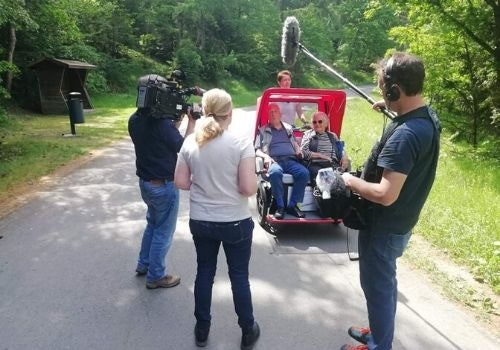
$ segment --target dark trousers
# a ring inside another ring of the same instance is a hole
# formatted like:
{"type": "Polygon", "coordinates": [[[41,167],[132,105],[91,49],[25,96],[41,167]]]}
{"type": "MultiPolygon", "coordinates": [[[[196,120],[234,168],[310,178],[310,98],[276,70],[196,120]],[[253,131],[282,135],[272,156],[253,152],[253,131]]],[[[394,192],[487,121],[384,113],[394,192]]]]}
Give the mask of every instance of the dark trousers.
{"type": "Polygon", "coordinates": [[[198,329],[205,329],[211,326],[211,311],[212,289],[217,266],[217,259],[219,248],[222,243],[226,258],[231,285],[234,305],[240,327],[244,329],[253,326],[254,322],[252,300],[249,279],[249,265],[254,224],[251,217],[240,221],[222,223],[218,222],[200,221],[191,219],[189,223],[197,254],[197,272],[194,291],[195,303],[195,315],[198,329]]]}
{"type": "Polygon", "coordinates": [[[402,255],[407,245],[411,235],[411,232],[400,234],[375,234],[366,230],[359,231],[358,244],[360,258],[359,262],[360,278],[361,285],[366,299],[370,329],[373,337],[368,343],[369,349],[391,350],[394,333],[397,298],[396,259],[402,255]]]}

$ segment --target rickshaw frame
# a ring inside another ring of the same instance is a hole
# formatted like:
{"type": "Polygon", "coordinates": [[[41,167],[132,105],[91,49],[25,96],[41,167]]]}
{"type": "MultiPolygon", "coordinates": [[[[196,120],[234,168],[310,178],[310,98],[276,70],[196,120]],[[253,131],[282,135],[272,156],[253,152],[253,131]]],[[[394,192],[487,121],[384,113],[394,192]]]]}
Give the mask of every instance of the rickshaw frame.
{"type": "MultiPolygon", "coordinates": [[[[325,112],[329,118],[329,130],[334,133],[340,138],[346,102],[346,94],[343,90],[323,89],[297,88],[268,88],[262,95],[256,111],[256,120],[254,134],[254,141],[258,135],[258,129],[268,123],[268,114],[269,104],[275,102],[294,102],[306,104],[317,104],[317,111],[325,112]]],[[[256,197],[257,203],[258,221],[261,226],[269,232],[274,233],[284,224],[317,224],[340,223],[337,219],[322,217],[318,215],[318,211],[306,211],[306,218],[298,218],[287,215],[282,219],[277,219],[272,215],[274,212],[270,183],[264,178],[265,170],[262,165],[262,159],[258,157],[257,162],[257,172],[259,175],[259,182],[256,197]]],[[[301,139],[305,130],[294,129],[294,137],[301,139]]],[[[285,185],[290,185],[284,181],[285,185]]],[[[287,189],[284,194],[287,195],[287,189]]]]}

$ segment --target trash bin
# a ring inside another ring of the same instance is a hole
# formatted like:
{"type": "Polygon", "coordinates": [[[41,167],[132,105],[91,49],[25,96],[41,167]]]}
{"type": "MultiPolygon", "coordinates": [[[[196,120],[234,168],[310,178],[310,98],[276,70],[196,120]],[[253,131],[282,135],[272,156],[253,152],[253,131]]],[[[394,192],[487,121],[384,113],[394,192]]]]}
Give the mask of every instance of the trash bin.
{"type": "Polygon", "coordinates": [[[79,124],[84,123],[83,108],[83,104],[81,98],[81,93],[79,92],[70,92],[68,96],[68,103],[69,115],[71,124],[79,124]]]}

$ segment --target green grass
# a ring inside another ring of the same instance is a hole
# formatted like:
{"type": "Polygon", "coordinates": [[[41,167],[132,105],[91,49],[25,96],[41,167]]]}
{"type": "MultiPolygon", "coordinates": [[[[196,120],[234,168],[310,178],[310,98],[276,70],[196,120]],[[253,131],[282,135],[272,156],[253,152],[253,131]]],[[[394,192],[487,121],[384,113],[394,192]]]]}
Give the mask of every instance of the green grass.
{"type": "Polygon", "coordinates": [[[460,147],[448,141],[445,134],[434,190],[430,194],[429,203],[424,209],[418,228],[426,239],[445,250],[454,260],[469,267],[476,280],[487,283],[493,287],[496,293],[500,295],[500,231],[499,227],[500,207],[500,176],[498,159],[479,156],[477,151],[473,151],[468,147],[460,147]]]}
{"type": "Polygon", "coordinates": [[[105,98],[95,98],[95,104],[97,108],[92,112],[84,113],[85,124],[76,124],[76,137],[66,137],[62,134],[70,134],[70,124],[68,115],[58,115],[46,116],[28,113],[19,110],[10,112],[9,121],[0,143],[0,202],[8,196],[8,191],[18,184],[30,182],[52,172],[57,168],[78,157],[87,153],[91,150],[102,147],[127,135],[127,123],[128,117],[134,110],[131,105],[132,98],[121,96],[114,96],[105,98]],[[109,104],[109,107],[103,108],[98,107],[109,104]]]}

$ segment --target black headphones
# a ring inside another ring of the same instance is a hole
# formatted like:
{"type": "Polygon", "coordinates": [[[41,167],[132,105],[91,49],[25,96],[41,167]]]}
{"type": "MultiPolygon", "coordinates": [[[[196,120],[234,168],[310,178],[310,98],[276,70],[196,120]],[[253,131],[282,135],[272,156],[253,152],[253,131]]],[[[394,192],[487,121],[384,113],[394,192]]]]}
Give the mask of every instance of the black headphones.
{"type": "Polygon", "coordinates": [[[400,99],[400,89],[398,85],[394,83],[394,79],[391,75],[393,68],[394,63],[394,59],[392,56],[387,62],[387,63],[384,69],[384,77],[383,75],[384,84],[386,87],[385,95],[388,101],[394,102],[400,99]]]}

